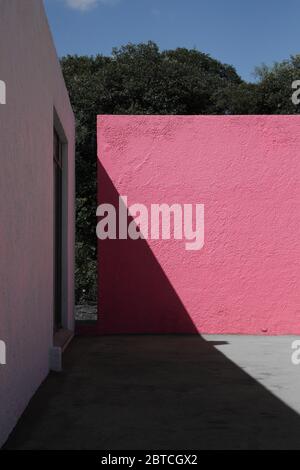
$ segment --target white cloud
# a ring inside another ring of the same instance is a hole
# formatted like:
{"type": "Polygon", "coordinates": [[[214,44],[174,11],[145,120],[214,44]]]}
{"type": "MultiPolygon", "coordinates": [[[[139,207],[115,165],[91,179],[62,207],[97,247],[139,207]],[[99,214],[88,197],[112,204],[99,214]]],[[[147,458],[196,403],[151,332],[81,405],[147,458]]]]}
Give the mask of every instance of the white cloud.
{"type": "Polygon", "coordinates": [[[118,0],[65,0],[67,5],[71,8],[77,10],[82,11],[86,11],[91,9],[95,7],[100,4],[112,5],[116,3],[117,3],[118,0]]]}

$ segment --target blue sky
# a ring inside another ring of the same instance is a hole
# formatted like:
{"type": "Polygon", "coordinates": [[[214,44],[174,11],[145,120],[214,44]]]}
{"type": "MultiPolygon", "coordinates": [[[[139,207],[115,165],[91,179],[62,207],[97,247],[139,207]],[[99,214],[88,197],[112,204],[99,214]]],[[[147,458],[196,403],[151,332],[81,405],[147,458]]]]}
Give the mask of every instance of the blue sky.
{"type": "Polygon", "coordinates": [[[153,40],[163,49],[181,47],[196,48],[222,61],[233,65],[244,79],[253,80],[252,72],[255,66],[264,62],[268,64],[288,58],[292,54],[300,53],[300,0],[124,0],[45,0],[46,9],[59,56],[67,54],[94,54],[101,53],[109,55],[113,47],[123,45],[129,42],[137,43],[153,40]]]}

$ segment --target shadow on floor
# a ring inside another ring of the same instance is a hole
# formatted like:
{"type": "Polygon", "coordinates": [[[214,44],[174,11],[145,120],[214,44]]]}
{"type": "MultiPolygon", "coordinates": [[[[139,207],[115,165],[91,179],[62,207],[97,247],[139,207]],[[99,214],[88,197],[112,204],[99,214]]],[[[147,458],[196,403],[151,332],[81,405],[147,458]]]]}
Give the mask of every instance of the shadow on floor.
{"type": "Polygon", "coordinates": [[[173,449],[300,449],[300,417],[216,349],[213,344],[195,335],[178,335],[174,336],[107,336],[95,338],[76,338],[64,356],[64,373],[50,375],[38,391],[6,445],[5,449],[72,449],[121,450],[152,449],[160,450],[173,449]]]}

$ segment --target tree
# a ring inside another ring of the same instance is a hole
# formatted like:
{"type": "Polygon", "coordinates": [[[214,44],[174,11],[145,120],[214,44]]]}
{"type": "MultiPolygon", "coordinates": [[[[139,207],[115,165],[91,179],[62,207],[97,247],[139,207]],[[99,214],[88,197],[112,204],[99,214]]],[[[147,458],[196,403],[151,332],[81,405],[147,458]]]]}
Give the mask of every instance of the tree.
{"type": "Polygon", "coordinates": [[[256,76],[258,81],[256,93],[259,104],[259,114],[299,114],[300,107],[293,104],[291,99],[293,91],[292,86],[293,80],[300,80],[300,55],[296,55],[279,63],[274,63],[270,68],[264,64],[261,66],[256,68],[256,76]]]}

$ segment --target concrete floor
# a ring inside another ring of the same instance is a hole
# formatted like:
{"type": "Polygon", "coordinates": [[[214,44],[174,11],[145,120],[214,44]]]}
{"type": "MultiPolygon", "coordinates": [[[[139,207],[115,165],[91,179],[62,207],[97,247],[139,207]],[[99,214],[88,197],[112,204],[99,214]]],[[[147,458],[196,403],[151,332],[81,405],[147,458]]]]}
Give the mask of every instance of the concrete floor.
{"type": "Polygon", "coordinates": [[[109,336],[94,338],[75,338],[64,356],[64,372],[60,374],[51,374],[37,392],[6,445],[5,449],[70,449],[123,450],[150,449],[154,450],[229,449],[300,449],[300,366],[291,365],[291,349],[292,337],[186,336],[109,336]]]}

